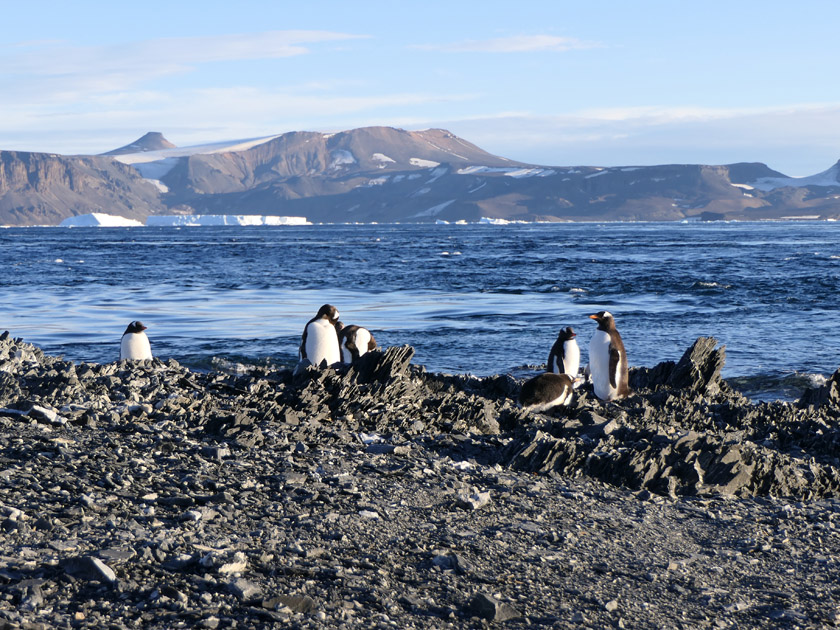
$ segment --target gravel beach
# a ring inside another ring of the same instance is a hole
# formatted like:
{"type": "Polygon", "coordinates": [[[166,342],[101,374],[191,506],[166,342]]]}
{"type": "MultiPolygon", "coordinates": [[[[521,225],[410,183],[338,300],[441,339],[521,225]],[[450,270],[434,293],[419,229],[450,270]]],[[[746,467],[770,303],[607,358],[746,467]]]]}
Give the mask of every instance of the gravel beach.
{"type": "Polygon", "coordinates": [[[6,333],[0,346],[0,629],[105,628],[583,628],[821,628],[840,624],[840,371],[796,402],[752,403],[720,378],[726,352],[713,338],[700,338],[681,356],[652,367],[631,369],[632,397],[602,404],[584,384],[569,408],[529,414],[515,405],[521,381],[506,375],[484,378],[429,373],[413,363],[409,345],[373,351],[352,366],[287,370],[252,368],[237,373],[193,372],[171,360],[91,364],[66,362],[6,333]]]}

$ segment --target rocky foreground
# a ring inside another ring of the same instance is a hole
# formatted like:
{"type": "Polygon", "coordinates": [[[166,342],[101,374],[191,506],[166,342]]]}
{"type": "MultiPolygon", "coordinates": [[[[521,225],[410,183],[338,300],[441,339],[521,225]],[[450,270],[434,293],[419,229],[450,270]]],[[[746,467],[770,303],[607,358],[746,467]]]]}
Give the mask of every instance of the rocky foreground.
{"type": "Polygon", "coordinates": [[[406,345],[372,353],[350,368],[275,371],[259,368],[242,374],[194,373],[172,360],[97,365],[67,363],[5,333],[0,347],[0,628],[468,628],[485,626],[575,628],[825,627],[840,624],[840,372],[796,403],[751,403],[719,378],[725,355],[714,339],[700,338],[679,361],[631,371],[634,397],[602,405],[584,385],[569,409],[530,415],[514,405],[520,384],[508,375],[482,379],[429,373],[410,363],[414,351],[406,345]]]}

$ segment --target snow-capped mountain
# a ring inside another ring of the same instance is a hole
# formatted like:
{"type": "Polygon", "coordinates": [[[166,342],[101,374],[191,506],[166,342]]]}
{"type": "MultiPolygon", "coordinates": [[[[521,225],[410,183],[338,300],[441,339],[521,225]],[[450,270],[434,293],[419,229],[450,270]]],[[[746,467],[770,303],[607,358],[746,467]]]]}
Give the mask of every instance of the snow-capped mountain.
{"type": "Polygon", "coordinates": [[[419,222],[491,219],[561,221],[814,218],[840,217],[840,163],[814,177],[790,178],[759,163],[722,165],[674,165],[613,167],[528,165],[496,156],[444,130],[408,131],[386,127],[369,127],[336,133],[298,132],[178,148],[159,133],[152,131],[134,142],[100,156],[68,156],[0,151],[0,224],[56,224],[66,217],[93,212],[106,212],[140,220],[152,214],[236,214],[303,216],[313,222],[419,222]]]}

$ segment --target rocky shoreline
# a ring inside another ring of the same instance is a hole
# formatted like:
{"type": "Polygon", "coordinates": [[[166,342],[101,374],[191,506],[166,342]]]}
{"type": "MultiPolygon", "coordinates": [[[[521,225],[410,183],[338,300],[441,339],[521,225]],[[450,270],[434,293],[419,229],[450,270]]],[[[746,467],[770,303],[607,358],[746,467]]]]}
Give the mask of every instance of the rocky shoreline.
{"type": "Polygon", "coordinates": [[[720,378],[726,352],[712,338],[700,338],[677,360],[630,371],[634,396],[604,405],[584,385],[568,409],[531,415],[514,404],[521,382],[507,375],[488,378],[432,374],[411,363],[413,349],[404,345],[370,353],[352,366],[275,371],[260,367],[241,374],[191,372],[173,360],[74,365],[6,334],[0,337],[0,628],[345,628],[598,627],[638,628],[821,627],[840,624],[840,371],[796,402],[751,403],[720,378]]]}

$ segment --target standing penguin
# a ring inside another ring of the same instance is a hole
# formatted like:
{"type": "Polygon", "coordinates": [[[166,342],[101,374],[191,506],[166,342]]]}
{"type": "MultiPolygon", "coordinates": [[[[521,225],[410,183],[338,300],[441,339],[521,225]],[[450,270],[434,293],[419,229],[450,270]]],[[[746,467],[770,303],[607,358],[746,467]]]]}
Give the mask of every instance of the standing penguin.
{"type": "Polygon", "coordinates": [[[547,371],[557,374],[565,373],[574,381],[578,373],[580,362],[580,350],[575,338],[576,334],[570,326],[560,330],[557,338],[550,351],[547,364],[547,371]]]}
{"type": "Polygon", "coordinates": [[[147,336],[143,331],[148,328],[139,321],[132,321],[128,326],[121,339],[120,354],[120,360],[139,360],[152,359],[152,354],[149,340],[147,336]]]}
{"type": "Polygon", "coordinates": [[[546,411],[556,406],[566,406],[571,402],[574,390],[572,380],[567,374],[558,374],[547,372],[526,381],[522,386],[519,397],[519,403],[522,408],[529,411],[539,412],[546,411]]]}
{"type": "Polygon", "coordinates": [[[365,328],[356,325],[344,326],[340,321],[336,325],[343,363],[352,363],[368,352],[376,349],[376,342],[370,331],[365,328]]]}
{"type": "Polygon", "coordinates": [[[339,362],[341,357],[336,327],[339,317],[339,313],[335,306],[326,303],[319,310],[315,317],[308,321],[304,329],[299,350],[301,359],[307,359],[314,365],[320,365],[324,362],[329,365],[339,362]]]}
{"type": "Polygon", "coordinates": [[[589,317],[598,323],[598,328],[590,341],[589,354],[589,363],[594,392],[599,399],[608,401],[627,396],[631,393],[628,382],[628,360],[622,339],[616,328],[613,316],[608,311],[601,311],[589,317]]]}

